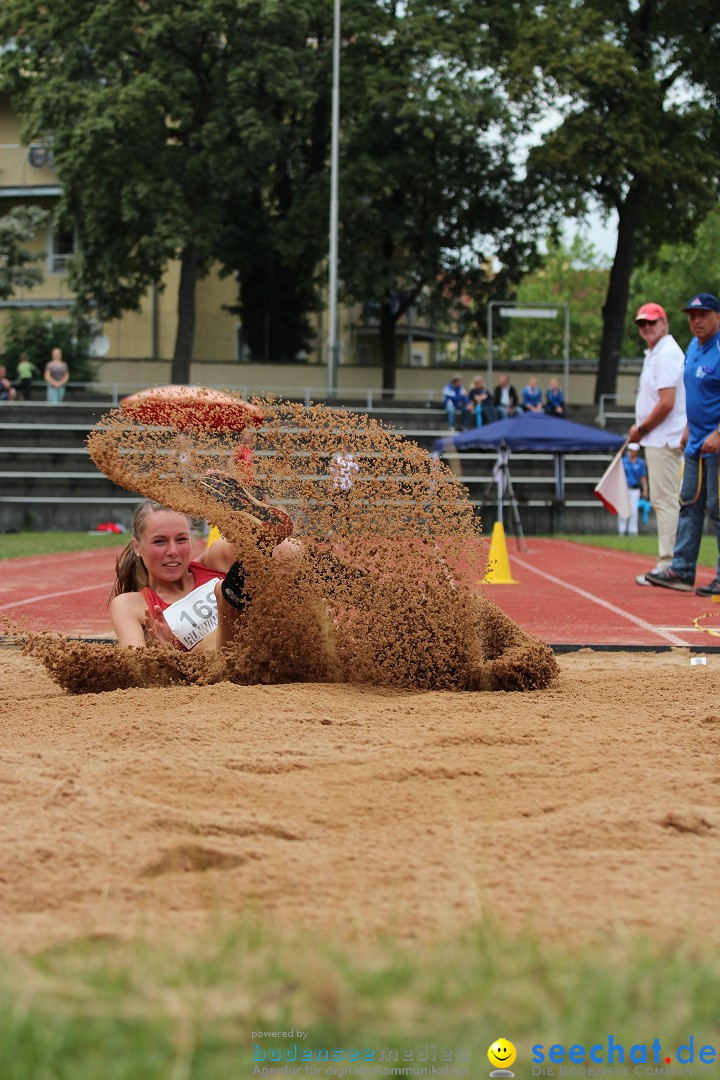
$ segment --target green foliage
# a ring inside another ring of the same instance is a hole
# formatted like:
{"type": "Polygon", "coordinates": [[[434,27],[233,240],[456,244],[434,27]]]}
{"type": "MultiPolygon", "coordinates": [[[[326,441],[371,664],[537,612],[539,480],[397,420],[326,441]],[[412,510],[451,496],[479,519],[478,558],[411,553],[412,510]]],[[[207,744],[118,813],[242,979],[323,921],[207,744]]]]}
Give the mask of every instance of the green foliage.
{"type": "Polygon", "coordinates": [[[383,334],[384,386],[394,384],[394,326],[407,309],[422,303],[431,315],[446,311],[466,293],[478,300],[500,293],[531,262],[542,217],[534,212],[527,186],[518,181],[512,155],[518,131],[512,130],[491,65],[487,29],[461,0],[439,5],[431,0],[412,0],[407,4],[379,3],[351,17],[343,61],[346,88],[341,148],[340,203],[342,208],[341,271],[346,297],[377,306],[383,334]]]}
{"type": "MultiPolygon", "coordinates": [[[[522,279],[513,297],[520,306],[530,303],[547,304],[569,303],[570,307],[570,353],[572,357],[596,358],[599,353],[602,330],[602,305],[607,288],[608,272],[605,260],[589,241],[577,234],[569,244],[551,240],[539,268],[522,279]]],[[[564,338],[564,311],[560,310],[556,319],[509,319],[493,329],[493,338],[498,340],[500,360],[559,358],[563,356],[564,338]]]]}
{"type": "MultiPolygon", "coordinates": [[[[135,307],[174,257],[182,261],[176,358],[192,353],[194,281],[216,261],[239,281],[238,311],[254,356],[289,359],[311,343],[309,316],[319,305],[327,243],[332,27],[332,7],[324,0],[298,0],[291,13],[273,0],[157,0],[153,3],[67,0],[39,6],[34,0],[8,0],[0,9],[0,32],[16,46],[4,54],[3,81],[26,120],[25,137],[41,137],[52,130],[55,165],[63,184],[59,223],[78,230],[79,246],[68,271],[81,305],[94,304],[104,319],[135,307]]],[[[463,0],[411,0],[400,7],[392,0],[347,0],[343,5],[341,148],[341,275],[348,298],[379,301],[394,322],[428,288],[441,308],[472,283],[476,290],[491,288],[488,257],[497,253],[505,268],[526,267],[537,220],[514,177],[509,131],[500,136],[504,112],[490,73],[487,29],[463,0]]]]}
{"type": "Polygon", "coordinates": [[[717,46],[716,5],[710,0],[562,0],[539,4],[521,0],[512,4],[508,80],[524,118],[558,118],[528,156],[528,176],[538,187],[546,205],[558,213],[583,214],[590,198],[607,211],[617,211],[619,221],[618,242],[603,313],[603,332],[596,394],[614,392],[628,301],[630,276],[637,261],[645,259],[661,238],[672,244],[689,238],[717,200],[720,165],[716,48],[708,46],[705,35],[717,46]]]}
{"type": "Polygon", "coordinates": [[[662,242],[663,230],[658,231],[659,244],[653,253],[652,259],[639,266],[633,275],[626,324],[625,348],[639,338],[634,323],[635,313],[642,304],[651,301],[659,302],[667,312],[670,331],[684,349],[690,339],[686,315],[681,310],[696,292],[720,293],[720,210],[714,209],[698,228],[694,240],[675,244],[662,242]]]}
{"type": "Polygon", "coordinates": [[[47,211],[34,207],[14,207],[0,218],[0,299],[8,299],[18,287],[31,287],[43,281],[42,270],[36,264],[43,259],[42,253],[33,253],[26,249],[23,245],[32,238],[48,216],[47,211]]]}
{"type": "Polygon", "coordinates": [[[26,353],[41,375],[50,357],[52,348],[57,347],[62,349],[64,359],[68,365],[71,381],[92,382],[95,375],[93,363],[89,356],[89,346],[92,334],[90,325],[84,319],[56,320],[40,312],[24,313],[12,309],[7,315],[3,328],[3,361],[7,366],[10,377],[14,379],[17,363],[21,354],[26,353]]]}
{"type": "Polygon", "coordinates": [[[78,230],[79,248],[69,265],[69,279],[81,308],[94,305],[103,320],[136,308],[151,285],[158,282],[171,259],[182,260],[176,355],[180,367],[189,365],[194,332],[196,279],[208,272],[217,252],[225,212],[227,176],[242,167],[243,141],[238,132],[245,116],[234,87],[244,59],[235,53],[245,14],[237,4],[218,0],[158,0],[152,4],[98,0],[89,7],[83,0],[63,0],[41,7],[30,0],[11,0],[2,7],[0,31],[16,45],[4,54],[3,82],[26,121],[24,135],[29,139],[52,130],[55,164],[64,188],[58,213],[61,226],[78,230]]]}

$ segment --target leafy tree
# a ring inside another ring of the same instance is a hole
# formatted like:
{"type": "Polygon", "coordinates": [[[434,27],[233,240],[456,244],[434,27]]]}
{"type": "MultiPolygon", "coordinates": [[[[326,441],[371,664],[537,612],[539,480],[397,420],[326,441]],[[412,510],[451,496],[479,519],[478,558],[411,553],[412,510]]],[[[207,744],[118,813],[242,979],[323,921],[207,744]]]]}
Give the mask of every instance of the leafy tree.
{"type": "Polygon", "coordinates": [[[223,266],[239,280],[239,302],[235,309],[241,316],[244,334],[254,359],[291,359],[310,348],[314,334],[307,316],[321,307],[320,288],[324,278],[323,260],[327,252],[332,32],[332,10],[325,0],[304,0],[293,5],[291,18],[285,6],[267,2],[244,7],[241,42],[244,78],[238,91],[244,120],[240,133],[246,150],[242,169],[228,175],[225,228],[220,251],[223,266]]]}
{"type": "MultiPolygon", "coordinates": [[[[522,279],[513,295],[517,303],[568,303],[570,307],[570,340],[571,356],[597,358],[602,334],[601,308],[608,278],[607,260],[586,240],[577,234],[569,244],[558,241],[551,241],[538,269],[522,279]]],[[[558,358],[563,356],[564,336],[564,315],[562,311],[555,320],[534,319],[524,320],[517,319],[507,320],[507,328],[499,341],[501,358],[558,358]]]]}
{"type": "Polygon", "coordinates": [[[528,267],[540,218],[529,212],[529,191],[517,182],[511,156],[514,141],[504,126],[506,115],[490,69],[486,27],[478,20],[476,8],[461,1],[410,0],[401,6],[389,0],[359,9],[346,22],[340,186],[341,271],[346,297],[372,304],[379,312],[384,388],[394,387],[396,355],[395,330],[400,317],[419,303],[445,310],[464,293],[471,292],[476,301],[507,289],[507,280],[528,267]]]}
{"type": "MultiPolygon", "coordinates": [[[[173,258],[181,260],[177,328],[172,381],[187,382],[194,333],[196,281],[217,261],[239,280],[239,310],[255,356],[295,355],[309,340],[308,316],[318,305],[318,274],[326,251],[332,12],[327,0],[296,0],[291,11],[272,0],[99,0],[90,6],[83,0],[7,0],[0,10],[0,31],[16,45],[4,55],[4,84],[26,120],[26,138],[52,136],[56,165],[63,184],[59,223],[79,231],[79,250],[69,263],[70,281],[82,308],[95,307],[103,319],[136,307],[173,258]]],[[[346,297],[380,303],[385,386],[394,384],[396,321],[421,297],[441,308],[470,286],[482,296],[528,265],[539,218],[527,213],[528,197],[515,180],[502,106],[490,73],[487,32],[470,0],[347,1],[343,10],[342,278],[346,297]]]]}
{"type": "Polygon", "coordinates": [[[43,257],[41,253],[33,253],[24,246],[35,234],[47,218],[47,212],[37,207],[22,207],[16,207],[0,218],[0,299],[7,299],[20,287],[31,287],[43,281],[43,272],[37,264],[43,257]]]}
{"type": "Polygon", "coordinates": [[[4,55],[4,84],[26,121],[25,136],[34,139],[52,132],[55,163],[64,187],[58,214],[65,227],[79,229],[79,252],[70,260],[69,277],[81,307],[94,306],[103,320],[137,307],[150,286],[159,281],[170,260],[179,258],[178,322],[172,373],[173,382],[187,382],[195,328],[195,290],[197,279],[208,272],[214,260],[225,212],[225,182],[242,152],[231,84],[241,60],[236,53],[240,7],[229,0],[128,0],[127,4],[109,0],[61,0],[42,6],[31,0],[9,0],[3,5],[0,31],[16,45],[4,55]]]}
{"type": "Polygon", "coordinates": [[[689,239],[717,199],[719,170],[717,45],[719,33],[715,0],[558,0],[544,4],[522,0],[507,3],[499,39],[510,61],[510,85],[516,101],[523,102],[523,117],[559,117],[528,157],[528,176],[544,190],[545,205],[575,216],[584,213],[591,197],[606,211],[618,214],[618,240],[603,310],[603,329],[595,396],[615,392],[633,266],[649,260],[662,241],[673,243],[689,239]]]}
{"type": "Polygon", "coordinates": [[[634,321],[635,313],[642,304],[651,301],[659,302],[667,312],[670,330],[684,349],[690,339],[686,315],[681,312],[694,293],[704,291],[720,294],[720,210],[714,209],[698,228],[693,242],[676,244],[662,243],[655,254],[652,263],[639,266],[633,274],[625,328],[624,355],[631,355],[642,348],[634,321]]]}

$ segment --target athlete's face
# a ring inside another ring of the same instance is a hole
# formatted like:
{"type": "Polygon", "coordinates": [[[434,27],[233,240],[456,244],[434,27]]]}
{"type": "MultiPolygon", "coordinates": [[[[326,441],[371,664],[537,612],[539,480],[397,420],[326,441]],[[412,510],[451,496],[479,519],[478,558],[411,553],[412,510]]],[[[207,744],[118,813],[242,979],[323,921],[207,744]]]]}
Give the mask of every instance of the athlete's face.
{"type": "Polygon", "coordinates": [[[187,572],[191,554],[191,539],[188,520],[183,515],[172,511],[163,510],[149,513],[145,520],[143,529],[139,539],[135,541],[135,552],[143,559],[150,578],[171,582],[179,581],[187,572]]]}

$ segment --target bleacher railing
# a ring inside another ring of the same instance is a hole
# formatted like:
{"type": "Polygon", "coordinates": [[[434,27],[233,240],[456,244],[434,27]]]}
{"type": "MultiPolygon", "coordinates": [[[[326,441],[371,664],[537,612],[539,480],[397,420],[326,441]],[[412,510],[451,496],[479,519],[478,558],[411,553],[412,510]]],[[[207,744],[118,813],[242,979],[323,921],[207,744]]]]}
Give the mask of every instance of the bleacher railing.
{"type": "Polygon", "coordinates": [[[634,419],[635,395],[602,394],[599,399],[599,410],[596,419],[598,424],[604,428],[608,419],[634,419]]]}
{"type": "MultiPolygon", "coordinates": [[[[384,390],[377,388],[340,387],[332,389],[325,387],[281,387],[269,385],[259,386],[216,384],[201,384],[215,390],[232,390],[245,398],[273,396],[295,401],[303,401],[308,408],[312,403],[330,403],[334,401],[357,402],[357,407],[371,412],[375,407],[392,408],[394,403],[401,402],[405,406],[410,402],[417,401],[419,408],[442,407],[442,389],[404,389],[384,390]]],[[[83,394],[82,403],[117,406],[123,397],[149,388],[146,383],[95,382],[70,381],[66,385],[65,403],[73,403],[72,392],[77,391],[95,391],[103,400],[93,400],[91,396],[83,394]]],[[[28,403],[19,398],[13,404],[34,406],[59,403],[45,401],[46,382],[36,380],[32,385],[34,396],[28,403]]]]}

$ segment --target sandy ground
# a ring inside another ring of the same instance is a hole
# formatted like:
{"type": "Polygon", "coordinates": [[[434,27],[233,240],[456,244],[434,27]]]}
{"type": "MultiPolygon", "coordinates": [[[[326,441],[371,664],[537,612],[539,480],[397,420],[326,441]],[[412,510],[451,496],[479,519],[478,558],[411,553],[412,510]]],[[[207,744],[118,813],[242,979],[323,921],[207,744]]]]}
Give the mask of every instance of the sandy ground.
{"type": "Polygon", "coordinates": [[[214,686],[116,692],[78,697],[64,694],[35,662],[8,646],[0,649],[0,947],[28,950],[90,934],[192,933],[247,912],[288,928],[306,928],[357,940],[386,932],[427,940],[490,916],[511,932],[531,925],[545,936],[569,943],[609,930],[636,929],[666,938],[694,931],[719,945],[716,911],[720,880],[720,656],[708,656],[707,666],[692,666],[685,650],[657,655],[579,652],[560,657],[561,680],[553,689],[530,693],[403,692],[345,685],[214,686]]]}

